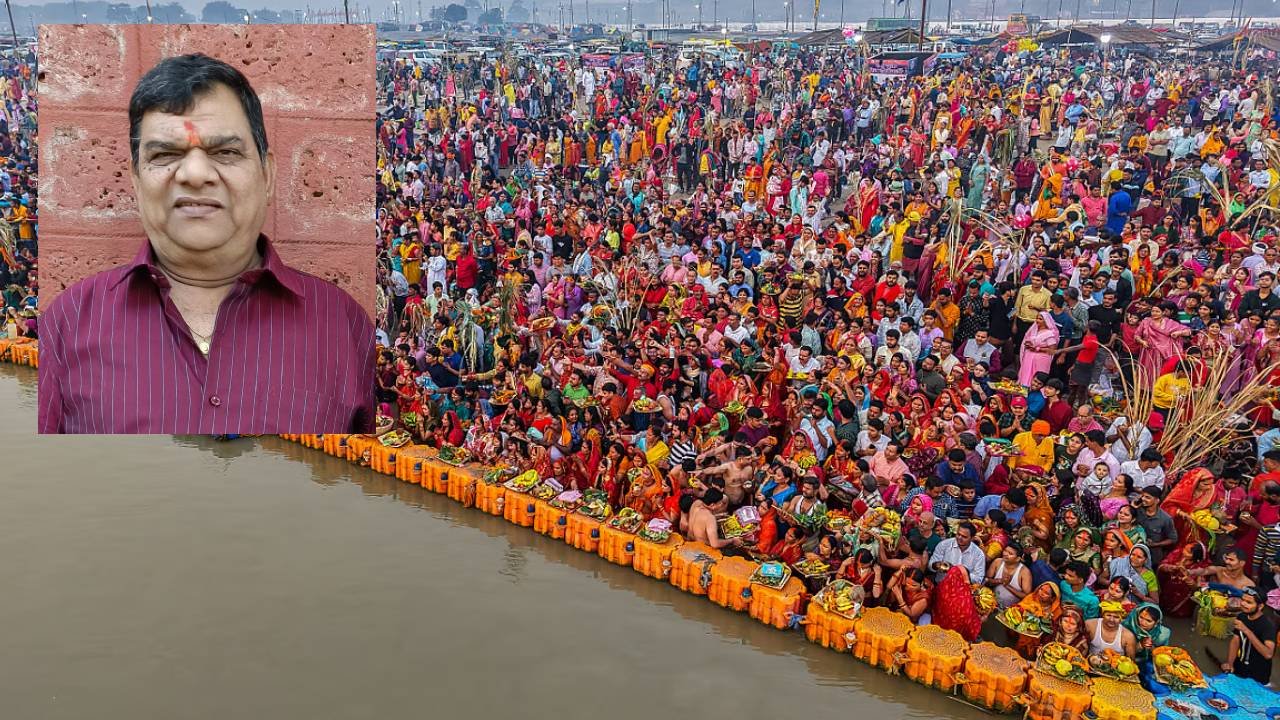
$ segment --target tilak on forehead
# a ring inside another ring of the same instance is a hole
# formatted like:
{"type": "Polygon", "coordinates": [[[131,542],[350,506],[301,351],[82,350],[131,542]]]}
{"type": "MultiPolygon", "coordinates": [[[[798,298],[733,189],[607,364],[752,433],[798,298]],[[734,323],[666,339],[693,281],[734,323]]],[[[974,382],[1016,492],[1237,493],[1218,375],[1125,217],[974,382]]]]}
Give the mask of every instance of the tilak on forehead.
{"type": "Polygon", "coordinates": [[[187,134],[187,141],[190,148],[197,148],[202,147],[202,141],[194,125],[190,120],[185,120],[183,124],[187,134]]]}

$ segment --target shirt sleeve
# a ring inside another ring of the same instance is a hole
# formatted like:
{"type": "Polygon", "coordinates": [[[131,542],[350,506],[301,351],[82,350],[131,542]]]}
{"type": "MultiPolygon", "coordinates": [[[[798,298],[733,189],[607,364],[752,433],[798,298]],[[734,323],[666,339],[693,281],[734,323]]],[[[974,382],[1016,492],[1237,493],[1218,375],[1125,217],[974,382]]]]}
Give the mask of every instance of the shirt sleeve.
{"type": "MultiPolygon", "coordinates": [[[[65,365],[63,361],[56,322],[50,322],[40,339],[41,361],[38,373],[37,393],[38,399],[38,432],[42,434],[60,434],[65,432],[61,391],[65,374],[65,365]]],[[[54,317],[54,311],[47,314],[51,321],[54,317]]]]}

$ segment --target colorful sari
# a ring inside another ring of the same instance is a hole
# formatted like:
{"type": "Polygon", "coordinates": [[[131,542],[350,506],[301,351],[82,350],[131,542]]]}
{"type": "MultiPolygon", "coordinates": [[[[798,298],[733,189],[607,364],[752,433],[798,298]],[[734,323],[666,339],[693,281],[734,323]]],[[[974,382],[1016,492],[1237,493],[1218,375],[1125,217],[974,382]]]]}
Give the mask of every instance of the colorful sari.
{"type": "Polygon", "coordinates": [[[960,566],[952,566],[935,588],[931,606],[931,623],[945,629],[955,630],[969,642],[975,642],[981,630],[983,619],[978,612],[966,571],[960,566]]]}

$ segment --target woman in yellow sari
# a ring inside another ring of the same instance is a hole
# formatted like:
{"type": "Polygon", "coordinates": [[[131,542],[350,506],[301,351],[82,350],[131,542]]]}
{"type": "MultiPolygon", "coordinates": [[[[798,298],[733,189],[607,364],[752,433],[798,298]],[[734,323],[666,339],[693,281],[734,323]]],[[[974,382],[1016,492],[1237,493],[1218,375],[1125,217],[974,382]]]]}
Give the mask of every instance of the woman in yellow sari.
{"type": "Polygon", "coordinates": [[[399,250],[403,263],[403,274],[408,283],[413,284],[419,283],[421,276],[421,262],[423,251],[423,247],[417,234],[411,234],[407,240],[399,246],[399,250]]]}

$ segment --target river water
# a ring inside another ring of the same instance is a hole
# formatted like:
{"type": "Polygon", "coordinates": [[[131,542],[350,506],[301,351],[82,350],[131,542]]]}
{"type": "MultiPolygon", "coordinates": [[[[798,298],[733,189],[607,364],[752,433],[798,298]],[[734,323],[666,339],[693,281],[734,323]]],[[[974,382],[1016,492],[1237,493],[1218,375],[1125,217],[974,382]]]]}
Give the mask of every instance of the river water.
{"type": "Polygon", "coordinates": [[[388,718],[411,717],[556,718],[777,717],[975,718],[983,714],[937,693],[809,643],[798,632],[782,632],[570,547],[423,490],[277,438],[225,442],[162,436],[35,437],[35,371],[0,364],[0,555],[6,587],[0,593],[0,717],[18,720],[177,718],[388,718]]]}

